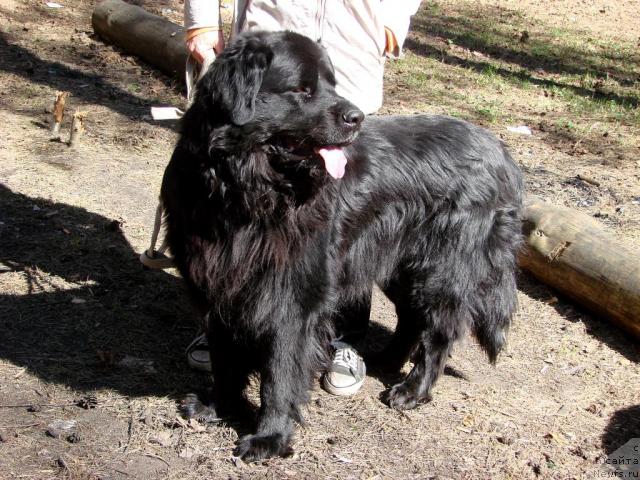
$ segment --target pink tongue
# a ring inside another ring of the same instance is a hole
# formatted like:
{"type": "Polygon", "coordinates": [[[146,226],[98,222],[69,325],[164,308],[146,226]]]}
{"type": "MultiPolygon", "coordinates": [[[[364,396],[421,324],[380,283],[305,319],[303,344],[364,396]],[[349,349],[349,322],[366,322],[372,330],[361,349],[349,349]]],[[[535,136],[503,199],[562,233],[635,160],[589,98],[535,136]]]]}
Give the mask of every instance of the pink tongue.
{"type": "Polygon", "coordinates": [[[326,170],[333,177],[337,179],[342,178],[345,172],[345,168],[347,160],[341,147],[325,147],[317,150],[317,153],[323,158],[326,170]]]}

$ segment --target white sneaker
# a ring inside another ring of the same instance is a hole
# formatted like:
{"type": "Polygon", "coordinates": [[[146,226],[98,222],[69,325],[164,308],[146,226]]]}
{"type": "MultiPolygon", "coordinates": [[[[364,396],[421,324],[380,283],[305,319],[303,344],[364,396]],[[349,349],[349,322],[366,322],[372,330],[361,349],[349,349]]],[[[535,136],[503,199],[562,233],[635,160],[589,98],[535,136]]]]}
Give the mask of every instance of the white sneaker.
{"type": "Polygon", "coordinates": [[[334,342],[335,351],[333,362],[324,376],[323,381],[323,386],[327,392],[336,395],[353,395],[360,389],[364,382],[366,374],[366,368],[362,358],[352,346],[342,342],[334,342]]]}

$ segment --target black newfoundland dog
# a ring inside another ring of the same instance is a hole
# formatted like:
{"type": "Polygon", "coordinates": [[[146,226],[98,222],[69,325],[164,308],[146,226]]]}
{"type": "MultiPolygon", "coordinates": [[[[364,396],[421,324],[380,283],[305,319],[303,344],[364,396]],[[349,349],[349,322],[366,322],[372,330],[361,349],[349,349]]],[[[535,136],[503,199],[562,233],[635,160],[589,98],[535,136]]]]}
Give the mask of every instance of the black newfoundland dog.
{"type": "Polygon", "coordinates": [[[199,416],[240,405],[249,375],[258,371],[261,381],[261,405],[255,434],[240,439],[234,453],[248,461],[289,453],[294,422],[299,422],[314,374],[321,369],[334,322],[346,321],[366,303],[375,282],[395,304],[399,321],[393,338],[376,363],[398,370],[410,357],[414,365],[410,373],[386,393],[387,404],[396,409],[409,409],[426,400],[454,343],[469,328],[493,361],[501,350],[516,303],[516,256],[521,239],[522,176],[501,142],[486,131],[459,120],[440,116],[368,117],[336,92],[332,64],[321,46],[306,37],[288,32],[273,33],[259,32],[240,36],[221,54],[199,84],[194,103],[183,118],[181,136],[163,179],[162,198],[166,215],[167,238],[176,263],[202,313],[207,313],[214,383],[212,404],[205,407],[192,396],[182,405],[189,414],[199,416]]]}

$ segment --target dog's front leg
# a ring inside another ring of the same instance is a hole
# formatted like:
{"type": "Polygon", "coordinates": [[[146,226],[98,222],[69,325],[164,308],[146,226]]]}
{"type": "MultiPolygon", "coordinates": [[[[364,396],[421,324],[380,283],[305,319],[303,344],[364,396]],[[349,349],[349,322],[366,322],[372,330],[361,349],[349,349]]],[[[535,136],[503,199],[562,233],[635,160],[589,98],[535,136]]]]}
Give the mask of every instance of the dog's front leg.
{"type": "Polygon", "coordinates": [[[261,370],[261,404],[256,434],[246,436],[239,441],[234,454],[246,461],[254,461],[274,456],[289,456],[292,452],[290,445],[294,427],[294,421],[302,421],[299,409],[302,403],[307,401],[312,375],[312,369],[308,345],[313,343],[297,332],[291,336],[289,329],[283,327],[280,331],[276,332],[267,363],[261,370]]]}

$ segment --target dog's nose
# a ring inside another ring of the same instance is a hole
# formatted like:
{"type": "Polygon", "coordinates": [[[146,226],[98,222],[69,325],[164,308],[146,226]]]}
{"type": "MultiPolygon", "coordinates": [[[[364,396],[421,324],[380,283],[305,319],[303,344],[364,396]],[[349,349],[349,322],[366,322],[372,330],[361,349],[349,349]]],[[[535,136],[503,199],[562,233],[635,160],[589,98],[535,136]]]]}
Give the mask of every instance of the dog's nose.
{"type": "Polygon", "coordinates": [[[357,127],[363,120],[364,116],[363,112],[358,109],[354,109],[346,112],[342,115],[344,122],[353,127],[357,127]]]}

